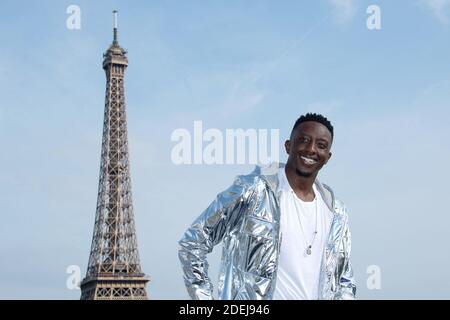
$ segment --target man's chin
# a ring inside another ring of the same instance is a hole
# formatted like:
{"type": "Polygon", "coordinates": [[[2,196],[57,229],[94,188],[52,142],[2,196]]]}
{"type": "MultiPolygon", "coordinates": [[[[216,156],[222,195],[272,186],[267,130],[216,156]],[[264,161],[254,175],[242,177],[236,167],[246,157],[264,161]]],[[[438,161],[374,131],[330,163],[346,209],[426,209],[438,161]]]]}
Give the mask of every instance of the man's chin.
{"type": "Polygon", "coordinates": [[[313,176],[314,172],[312,171],[307,171],[300,169],[297,168],[296,171],[297,175],[299,175],[299,176],[307,178],[313,176]]]}

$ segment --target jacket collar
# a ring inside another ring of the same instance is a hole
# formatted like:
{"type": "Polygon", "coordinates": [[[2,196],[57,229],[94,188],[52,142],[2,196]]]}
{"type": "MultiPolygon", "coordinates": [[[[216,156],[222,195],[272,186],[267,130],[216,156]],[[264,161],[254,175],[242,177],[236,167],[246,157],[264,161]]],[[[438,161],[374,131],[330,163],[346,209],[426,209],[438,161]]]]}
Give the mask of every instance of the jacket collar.
{"type": "MultiPolygon", "coordinates": [[[[262,167],[263,166],[256,166],[252,174],[260,176],[264,179],[275,194],[277,193],[279,182],[278,174],[278,170],[285,167],[284,163],[273,162],[270,165],[262,167]]],[[[314,182],[322,197],[322,198],[327,205],[331,212],[335,212],[335,200],[334,193],[330,187],[325,184],[321,183],[317,178],[314,182]]]]}

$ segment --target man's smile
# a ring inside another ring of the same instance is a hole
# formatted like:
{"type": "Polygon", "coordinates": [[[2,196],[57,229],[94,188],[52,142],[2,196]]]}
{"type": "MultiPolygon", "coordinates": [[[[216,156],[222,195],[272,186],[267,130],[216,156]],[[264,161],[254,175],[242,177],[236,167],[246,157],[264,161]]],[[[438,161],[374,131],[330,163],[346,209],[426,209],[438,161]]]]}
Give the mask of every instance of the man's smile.
{"type": "Polygon", "coordinates": [[[302,156],[299,158],[301,158],[304,164],[309,165],[307,166],[313,165],[317,163],[317,160],[306,156],[302,156]]]}

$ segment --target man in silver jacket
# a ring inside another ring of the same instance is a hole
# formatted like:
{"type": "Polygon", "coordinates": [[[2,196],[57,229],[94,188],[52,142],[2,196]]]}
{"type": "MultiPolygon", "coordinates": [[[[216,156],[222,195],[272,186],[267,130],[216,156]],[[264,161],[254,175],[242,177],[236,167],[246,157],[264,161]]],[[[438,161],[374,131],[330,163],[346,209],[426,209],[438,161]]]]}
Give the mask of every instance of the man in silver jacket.
{"type": "MultiPolygon", "coordinates": [[[[344,204],[336,199],[331,188],[319,181],[317,175],[322,166],[326,164],[331,156],[330,152],[333,136],[333,128],[327,119],[321,115],[310,113],[299,118],[295,124],[290,137],[284,144],[288,155],[287,165],[275,164],[265,168],[257,167],[251,174],[238,176],[228,189],[220,193],[204,212],[193,222],[179,242],[179,256],[182,266],[185,284],[191,299],[213,299],[213,286],[208,274],[208,263],[206,257],[220,241],[224,242],[218,287],[218,295],[221,300],[260,300],[273,299],[277,281],[277,273],[280,261],[280,252],[282,241],[281,222],[279,168],[283,168],[290,185],[297,196],[303,199],[315,199],[315,189],[331,214],[329,231],[323,242],[317,267],[317,299],[354,299],[356,291],[350,259],[351,241],[347,214],[344,204]]],[[[297,245],[303,253],[302,243],[297,245]]]]}

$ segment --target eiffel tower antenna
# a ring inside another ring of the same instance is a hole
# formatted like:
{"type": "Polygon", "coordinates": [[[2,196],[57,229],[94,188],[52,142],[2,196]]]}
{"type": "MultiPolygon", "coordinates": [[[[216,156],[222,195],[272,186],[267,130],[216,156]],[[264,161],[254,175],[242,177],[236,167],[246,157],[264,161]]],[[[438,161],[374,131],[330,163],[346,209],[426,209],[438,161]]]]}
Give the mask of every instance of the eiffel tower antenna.
{"type": "Polygon", "coordinates": [[[118,12],[119,11],[115,10],[113,12],[113,22],[114,20],[113,31],[114,35],[113,36],[113,43],[118,44],[118,12]]]}
{"type": "Polygon", "coordinates": [[[114,33],[113,42],[104,55],[103,65],[106,75],[106,91],[99,184],[95,222],[90,254],[86,276],[81,285],[81,300],[90,300],[147,299],[146,285],[149,280],[142,271],[139,258],[132,201],[130,169],[128,147],[126,111],[124,84],[124,76],[128,61],[125,50],[119,46],[117,38],[117,11],[114,11],[114,33]]]}

